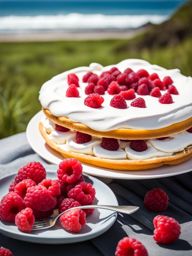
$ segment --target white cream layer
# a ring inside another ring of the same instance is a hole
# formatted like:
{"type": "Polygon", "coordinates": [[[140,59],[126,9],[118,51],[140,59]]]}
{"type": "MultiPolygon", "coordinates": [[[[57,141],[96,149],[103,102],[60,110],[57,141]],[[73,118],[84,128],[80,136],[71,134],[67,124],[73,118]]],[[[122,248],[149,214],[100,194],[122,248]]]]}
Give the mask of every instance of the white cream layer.
{"type": "Polygon", "coordinates": [[[184,120],[188,118],[192,117],[192,95],[191,91],[192,85],[192,78],[183,76],[178,69],[168,70],[156,65],[152,65],[144,60],[134,59],[127,59],[118,64],[105,67],[103,67],[99,64],[93,63],[88,67],[79,67],[60,74],[54,77],[43,85],[40,91],[39,99],[43,108],[49,109],[52,114],[56,116],[66,116],[75,121],[80,122],[97,131],[106,131],[121,128],[148,129],[158,129],[184,120]],[[149,96],[142,96],[146,102],[147,108],[138,108],[130,107],[130,101],[126,101],[129,107],[126,109],[117,109],[110,106],[109,103],[112,96],[106,93],[104,96],[103,108],[97,109],[91,108],[84,105],[84,98],[88,96],[84,94],[84,89],[87,84],[82,82],[82,78],[85,73],[89,71],[99,74],[104,71],[108,70],[114,66],[118,67],[120,71],[124,71],[128,67],[129,67],[136,71],[142,68],[146,69],[150,73],[156,72],[161,79],[165,76],[171,76],[178,91],[179,91],[179,95],[172,95],[174,102],[173,104],[160,104],[157,98],[149,96]],[[68,86],[66,76],[72,72],[77,74],[80,80],[80,86],[79,90],[80,94],[80,98],[68,98],[64,95],[68,86]]]}
{"type": "Polygon", "coordinates": [[[67,144],[69,152],[70,151],[81,153],[92,155],[93,155],[93,147],[99,143],[101,142],[98,140],[92,139],[91,141],[81,144],[76,143],[73,138],[69,138],[71,139],[68,139],[66,144],[67,144]]]}

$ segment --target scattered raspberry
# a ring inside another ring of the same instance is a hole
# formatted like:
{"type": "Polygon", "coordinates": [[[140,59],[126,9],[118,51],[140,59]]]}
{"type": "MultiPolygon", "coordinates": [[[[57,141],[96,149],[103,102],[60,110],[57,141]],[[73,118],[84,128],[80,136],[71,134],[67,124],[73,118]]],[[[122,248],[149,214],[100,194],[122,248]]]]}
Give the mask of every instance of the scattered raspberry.
{"type": "Polygon", "coordinates": [[[168,93],[166,93],[159,98],[159,102],[162,104],[172,104],[173,102],[172,95],[171,97],[170,93],[166,92],[168,93]]]}
{"type": "Polygon", "coordinates": [[[94,89],[94,93],[96,93],[100,95],[101,95],[105,94],[105,90],[103,86],[101,85],[96,85],[94,89]]]}
{"type": "Polygon", "coordinates": [[[119,86],[121,91],[125,91],[128,90],[129,87],[126,85],[121,85],[119,86]]]}
{"type": "Polygon", "coordinates": [[[128,89],[130,90],[123,91],[119,94],[126,100],[130,100],[135,98],[136,97],[134,89],[128,89]]]}
{"type": "Polygon", "coordinates": [[[116,67],[112,67],[109,71],[110,74],[117,72],[117,71],[120,72],[118,68],[116,67]]]}
{"type": "Polygon", "coordinates": [[[138,87],[138,83],[136,81],[134,84],[133,82],[130,86],[130,88],[134,89],[134,91],[137,91],[138,87]]]}
{"type": "Polygon", "coordinates": [[[192,133],[192,127],[188,129],[187,132],[192,133]]]}
{"type": "Polygon", "coordinates": [[[23,180],[15,185],[14,192],[16,193],[23,198],[25,197],[26,193],[28,188],[36,185],[36,184],[33,180],[29,179],[24,179],[26,180],[23,180]]]}
{"type": "Polygon", "coordinates": [[[119,149],[119,144],[117,139],[109,138],[102,138],[101,147],[107,150],[114,151],[115,151],[119,149]]]}
{"type": "Polygon", "coordinates": [[[80,162],[78,160],[74,159],[64,159],[59,165],[59,169],[58,167],[57,173],[58,179],[64,183],[70,184],[74,184],[75,183],[79,180],[82,175],[82,166],[80,162]]]}
{"type": "Polygon", "coordinates": [[[81,182],[81,183],[77,185],[68,192],[68,197],[71,198],[72,198],[77,201],[82,205],[87,205],[92,204],[95,198],[95,190],[91,183],[83,182],[81,182]]]}
{"type": "Polygon", "coordinates": [[[147,84],[146,84],[142,83],[144,84],[139,85],[137,91],[138,94],[141,95],[148,95],[149,94],[149,90],[147,84]]]}
{"type": "Polygon", "coordinates": [[[75,139],[76,143],[81,144],[88,142],[92,140],[92,136],[91,135],[79,132],[76,132],[76,136],[75,139]]]}
{"type": "Polygon", "coordinates": [[[0,256],[13,256],[13,254],[9,249],[2,247],[0,247],[0,256]]]}
{"type": "Polygon", "coordinates": [[[112,75],[115,79],[116,81],[116,78],[122,73],[118,70],[115,71],[111,73],[112,75]]]}
{"type": "Polygon", "coordinates": [[[120,85],[124,85],[126,82],[127,74],[125,73],[121,73],[123,74],[119,74],[117,78],[117,83],[120,85]]]}
{"type": "Polygon", "coordinates": [[[32,230],[33,225],[35,221],[35,218],[33,212],[31,208],[26,208],[24,209],[17,214],[15,218],[15,223],[19,230],[23,232],[31,232],[32,230]]]}
{"type": "Polygon", "coordinates": [[[113,97],[110,102],[110,106],[114,107],[115,108],[122,109],[126,109],[128,107],[126,102],[124,98],[120,95],[117,95],[113,96],[113,97]]]}
{"type": "Polygon", "coordinates": [[[60,195],[61,193],[60,184],[58,180],[45,179],[38,185],[41,185],[48,189],[48,190],[54,198],[55,197],[56,197],[60,195]]]}
{"type": "Polygon", "coordinates": [[[143,140],[134,140],[132,141],[131,141],[129,146],[131,146],[129,147],[135,151],[140,152],[144,151],[148,149],[147,143],[143,140]]]}
{"type": "Polygon", "coordinates": [[[25,206],[23,199],[16,193],[14,192],[9,192],[8,194],[3,197],[0,203],[0,219],[1,221],[10,222],[14,223],[16,214],[22,210],[25,206]]]}
{"type": "Polygon", "coordinates": [[[153,80],[153,83],[154,87],[159,87],[160,90],[165,90],[166,89],[163,83],[160,79],[157,79],[153,80]]]}
{"type": "Polygon", "coordinates": [[[141,78],[142,77],[149,77],[149,73],[144,69],[141,69],[137,71],[137,75],[141,78]]]}
{"type": "Polygon", "coordinates": [[[61,195],[65,195],[63,196],[66,197],[68,192],[69,192],[69,190],[73,188],[77,185],[84,181],[84,177],[82,176],[81,175],[80,179],[78,179],[75,183],[71,184],[65,183],[61,181],[60,180],[61,191],[61,195]]]}
{"type": "Polygon", "coordinates": [[[109,76],[111,73],[109,71],[105,71],[100,74],[100,78],[102,78],[106,76],[109,76]]]}
{"type": "Polygon", "coordinates": [[[66,93],[66,97],[79,97],[79,92],[76,86],[77,85],[72,84],[67,88],[66,93]]]}
{"type": "Polygon", "coordinates": [[[128,74],[126,79],[126,83],[127,85],[131,85],[133,83],[138,82],[139,78],[140,77],[136,74],[138,73],[133,72],[129,74],[128,74]]]}
{"type": "Polygon", "coordinates": [[[112,81],[109,85],[107,91],[110,95],[114,95],[119,93],[121,90],[118,83],[116,81],[112,81]]]}
{"type": "Polygon", "coordinates": [[[171,94],[178,95],[179,94],[178,91],[174,85],[170,85],[168,88],[168,92],[171,94]]]}
{"type": "Polygon", "coordinates": [[[95,84],[91,83],[89,83],[85,88],[85,94],[88,95],[94,93],[95,84]]]}
{"type": "Polygon", "coordinates": [[[157,73],[151,73],[153,74],[149,75],[149,79],[152,81],[156,79],[159,79],[159,77],[157,73]]]}
{"type": "Polygon", "coordinates": [[[31,179],[36,182],[37,185],[41,181],[46,178],[46,171],[42,164],[38,162],[31,162],[29,163],[23,167],[19,169],[17,176],[15,178],[15,182],[17,183],[25,179],[31,179]]]}
{"type": "Polygon", "coordinates": [[[14,181],[12,181],[9,187],[9,192],[13,192],[16,184],[18,184],[14,181]]]}
{"type": "Polygon", "coordinates": [[[169,244],[174,242],[179,238],[180,234],[180,224],[173,218],[167,216],[159,215],[153,219],[153,224],[155,228],[153,237],[156,242],[162,244],[169,244]]]}
{"type": "Polygon", "coordinates": [[[154,87],[156,88],[153,88],[151,92],[150,91],[150,95],[153,97],[157,97],[158,99],[161,95],[161,93],[159,87],[154,87]]]}
{"type": "Polygon", "coordinates": [[[174,84],[173,83],[173,81],[171,77],[169,76],[165,76],[163,79],[163,83],[166,88],[170,85],[174,84]]]}
{"type": "Polygon", "coordinates": [[[59,125],[57,124],[55,124],[55,130],[61,132],[67,132],[71,130],[67,128],[59,125]]]}
{"type": "Polygon", "coordinates": [[[151,211],[156,211],[156,212],[160,211],[164,211],[166,210],[168,206],[169,198],[166,192],[160,188],[156,188],[152,189],[145,194],[144,200],[144,204],[147,209],[151,211]]]}
{"type": "Polygon", "coordinates": [[[134,71],[130,68],[128,68],[124,70],[124,73],[127,75],[133,72],[134,71]]]}
{"type": "Polygon", "coordinates": [[[77,200],[76,202],[73,198],[64,198],[59,207],[59,211],[60,213],[65,211],[70,208],[78,206],[80,206],[80,204],[77,200]]]}
{"type": "Polygon", "coordinates": [[[99,79],[98,75],[97,74],[92,74],[88,79],[87,81],[88,83],[92,83],[96,85],[99,79]]]}
{"type": "Polygon", "coordinates": [[[94,94],[91,94],[85,98],[84,103],[86,106],[93,108],[100,108],[103,102],[104,102],[104,98],[100,95],[96,93],[92,93],[94,94]]]}
{"type": "Polygon", "coordinates": [[[78,76],[74,73],[71,73],[67,75],[68,86],[69,85],[73,84],[78,87],[79,87],[79,80],[78,76]]]}
{"type": "Polygon", "coordinates": [[[91,75],[94,74],[92,72],[88,72],[83,76],[82,80],[85,84],[86,83],[91,75]]]}
{"type": "Polygon", "coordinates": [[[56,205],[56,199],[51,195],[50,191],[43,186],[41,185],[37,185],[27,189],[27,192],[25,197],[24,200],[26,207],[28,207],[34,210],[39,211],[49,211],[53,209],[56,205]]]}
{"type": "Polygon", "coordinates": [[[148,253],[146,249],[143,244],[139,241],[133,238],[127,237],[125,237],[119,241],[116,248],[115,255],[116,256],[148,256],[148,253]]]}
{"type": "Polygon", "coordinates": [[[141,77],[138,82],[138,85],[144,84],[148,85],[149,83],[149,79],[146,77],[141,77]]]}
{"type": "Polygon", "coordinates": [[[86,221],[86,215],[84,211],[80,209],[73,209],[63,213],[63,214],[60,218],[60,222],[63,228],[68,231],[71,232],[75,233],[79,233],[83,226],[85,225],[86,221]]]}
{"type": "Polygon", "coordinates": [[[134,107],[142,108],[146,108],[146,104],[144,99],[140,97],[138,98],[137,98],[131,102],[131,106],[134,107]]]}
{"type": "Polygon", "coordinates": [[[112,82],[113,78],[111,74],[106,74],[106,75],[99,79],[98,84],[98,85],[102,85],[105,89],[107,89],[109,84],[112,82]]]}

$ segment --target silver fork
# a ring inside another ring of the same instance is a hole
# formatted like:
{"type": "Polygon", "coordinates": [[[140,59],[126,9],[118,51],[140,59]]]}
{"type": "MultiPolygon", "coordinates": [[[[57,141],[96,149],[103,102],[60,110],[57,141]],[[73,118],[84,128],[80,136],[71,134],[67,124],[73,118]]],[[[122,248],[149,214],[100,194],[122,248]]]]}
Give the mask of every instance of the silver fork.
{"type": "Polygon", "coordinates": [[[62,215],[66,212],[71,210],[72,209],[88,209],[97,208],[109,210],[115,212],[126,214],[131,214],[137,211],[140,208],[137,206],[119,205],[120,206],[102,205],[86,205],[82,206],[79,206],[68,209],[54,217],[51,217],[47,219],[40,221],[36,221],[33,226],[33,229],[31,230],[36,231],[41,230],[48,229],[54,226],[61,215],[62,215]]]}

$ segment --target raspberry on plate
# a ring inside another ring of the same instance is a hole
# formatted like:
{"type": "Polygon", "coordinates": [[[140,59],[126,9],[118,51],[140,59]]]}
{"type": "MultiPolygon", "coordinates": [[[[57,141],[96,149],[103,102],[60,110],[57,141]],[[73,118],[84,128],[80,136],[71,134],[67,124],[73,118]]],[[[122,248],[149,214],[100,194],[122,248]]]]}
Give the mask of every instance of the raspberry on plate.
{"type": "Polygon", "coordinates": [[[91,183],[83,182],[81,182],[81,183],[77,185],[69,191],[67,195],[68,195],[69,198],[72,198],[77,201],[82,205],[87,205],[92,204],[95,198],[95,193],[96,193],[94,188],[91,183]]]}
{"type": "Polygon", "coordinates": [[[84,225],[86,224],[86,215],[84,211],[80,209],[73,209],[63,213],[63,214],[60,218],[60,222],[62,227],[67,231],[74,233],[79,233],[84,225]]]}
{"type": "Polygon", "coordinates": [[[170,85],[168,88],[168,92],[171,94],[178,95],[179,94],[177,89],[174,85],[170,85]]]}
{"type": "Polygon", "coordinates": [[[91,135],[79,132],[76,132],[76,134],[75,139],[76,143],[81,144],[88,142],[92,140],[92,136],[91,135]]]}
{"type": "Polygon", "coordinates": [[[140,77],[136,74],[138,73],[133,72],[129,74],[128,74],[126,79],[126,83],[127,85],[131,85],[133,83],[138,82],[139,78],[140,77]]]}
{"type": "Polygon", "coordinates": [[[163,94],[159,99],[159,102],[162,104],[172,104],[173,102],[173,100],[171,94],[167,92],[168,93],[163,94]]]}
{"type": "Polygon", "coordinates": [[[136,72],[137,74],[140,78],[143,77],[148,77],[149,76],[149,72],[148,74],[147,70],[143,69],[141,69],[136,72]]]}
{"type": "Polygon", "coordinates": [[[61,132],[67,132],[71,130],[67,128],[59,125],[57,124],[55,124],[55,130],[61,132]]]}
{"type": "Polygon", "coordinates": [[[114,107],[115,108],[122,109],[126,109],[128,107],[126,102],[124,98],[120,95],[117,95],[113,96],[113,97],[110,102],[110,106],[114,107]]]}
{"type": "Polygon", "coordinates": [[[38,184],[41,185],[48,189],[53,197],[56,197],[60,195],[61,193],[60,184],[58,180],[44,179],[45,180],[41,181],[42,182],[38,184]]]}
{"type": "Polygon", "coordinates": [[[131,102],[131,106],[133,107],[142,108],[146,108],[146,104],[144,99],[140,97],[137,98],[131,102]]]}
{"type": "Polygon", "coordinates": [[[142,85],[141,83],[138,87],[137,92],[139,95],[148,95],[149,93],[148,85],[144,83],[142,85]]]}
{"type": "Polygon", "coordinates": [[[121,90],[118,83],[116,81],[112,81],[109,85],[107,90],[108,94],[113,95],[118,94],[121,90]]]}
{"type": "Polygon", "coordinates": [[[105,94],[105,90],[103,86],[101,85],[96,85],[94,88],[94,93],[98,93],[100,95],[104,95],[105,94]]]}
{"type": "Polygon", "coordinates": [[[87,106],[93,108],[100,108],[103,102],[104,102],[104,98],[100,95],[98,93],[95,93],[91,94],[85,98],[84,103],[87,106]]]}
{"type": "Polygon", "coordinates": [[[34,210],[39,211],[46,211],[44,212],[51,210],[55,207],[57,202],[48,189],[41,185],[37,185],[27,189],[27,192],[25,197],[24,200],[26,207],[28,207],[34,210]]]}
{"type": "Polygon", "coordinates": [[[102,138],[101,147],[107,150],[111,151],[115,151],[119,149],[119,144],[117,139],[109,138],[102,138]]]}
{"type": "Polygon", "coordinates": [[[188,129],[187,128],[187,132],[192,133],[192,127],[188,129]]]}
{"type": "Polygon", "coordinates": [[[68,86],[69,85],[73,84],[78,87],[79,85],[79,80],[78,76],[74,73],[71,73],[67,75],[68,86]]]}
{"type": "Polygon", "coordinates": [[[165,76],[163,79],[163,83],[166,88],[170,85],[174,84],[173,83],[173,81],[171,77],[169,76],[165,76]]]}
{"type": "Polygon", "coordinates": [[[85,88],[85,93],[86,95],[90,95],[90,94],[94,93],[95,84],[91,83],[89,83],[85,88]]]}
{"type": "Polygon", "coordinates": [[[33,212],[31,208],[26,208],[24,209],[17,214],[15,218],[15,223],[19,230],[23,232],[31,232],[32,230],[33,225],[35,221],[35,218],[33,212]]]}
{"type": "Polygon", "coordinates": [[[148,253],[144,245],[139,241],[133,238],[128,237],[124,237],[118,242],[115,253],[115,256],[148,256],[148,253]]]}
{"type": "Polygon", "coordinates": [[[70,208],[78,206],[80,206],[80,203],[72,198],[64,198],[60,204],[59,209],[59,211],[60,213],[65,211],[70,208]]]}
{"type": "Polygon", "coordinates": [[[21,210],[25,208],[25,205],[23,200],[17,193],[13,192],[9,192],[8,194],[3,197],[0,203],[0,219],[1,221],[10,222],[14,223],[16,214],[21,211],[21,210]]]}
{"type": "Polygon", "coordinates": [[[179,238],[181,230],[180,225],[174,218],[162,215],[158,215],[153,219],[153,223],[154,227],[155,228],[153,237],[156,242],[160,244],[170,244],[174,242],[179,238]]]}
{"type": "Polygon", "coordinates": [[[152,89],[150,93],[150,95],[153,97],[157,97],[158,99],[161,95],[161,92],[159,88],[160,87],[156,87],[152,89]]]}
{"type": "Polygon", "coordinates": [[[160,79],[157,79],[153,80],[153,83],[154,87],[159,87],[160,90],[165,90],[166,88],[163,83],[160,79]]]}
{"type": "Polygon", "coordinates": [[[159,77],[157,73],[153,73],[149,75],[149,79],[152,81],[156,79],[159,79],[159,77]]]}
{"type": "Polygon", "coordinates": [[[64,159],[59,165],[59,167],[57,171],[57,175],[58,179],[64,183],[69,184],[73,184],[77,182],[80,178],[82,175],[82,166],[80,162],[78,160],[74,159],[64,159]]]}
{"type": "Polygon", "coordinates": [[[144,204],[147,209],[151,211],[157,211],[155,212],[161,211],[165,211],[167,209],[169,201],[169,198],[167,194],[163,189],[159,188],[153,188],[145,194],[144,200],[144,204]]]}
{"type": "Polygon", "coordinates": [[[96,85],[99,79],[99,78],[97,74],[90,74],[92,75],[88,78],[87,82],[90,83],[92,83],[96,85]]]}
{"type": "Polygon", "coordinates": [[[129,147],[135,151],[140,152],[147,150],[148,147],[146,142],[143,140],[134,140],[132,141],[131,141],[129,146],[131,146],[129,147]]]}
{"type": "Polygon", "coordinates": [[[124,71],[125,74],[127,75],[133,72],[134,71],[130,68],[126,68],[124,71]]]}
{"type": "Polygon", "coordinates": [[[2,247],[0,247],[0,256],[13,256],[13,254],[9,249],[2,247]]]}
{"type": "Polygon", "coordinates": [[[9,192],[13,192],[16,184],[18,184],[14,181],[16,180],[12,181],[10,185],[9,186],[9,192]]]}
{"type": "Polygon", "coordinates": [[[28,164],[23,167],[19,169],[17,176],[15,178],[15,182],[17,183],[25,179],[31,179],[36,182],[37,185],[41,181],[46,178],[46,171],[42,164],[38,162],[29,162],[28,164]]]}
{"type": "Polygon", "coordinates": [[[67,88],[66,93],[66,97],[79,97],[79,92],[76,86],[77,85],[72,84],[67,88]]]}
{"type": "Polygon", "coordinates": [[[92,72],[88,72],[83,76],[82,80],[85,84],[86,83],[91,75],[94,74],[92,72]]]}
{"type": "Polygon", "coordinates": [[[105,89],[107,89],[109,85],[112,81],[113,80],[113,76],[111,74],[108,74],[104,75],[105,76],[99,78],[98,85],[102,85],[105,89]]]}
{"type": "Polygon", "coordinates": [[[15,185],[14,189],[14,193],[15,192],[23,198],[25,197],[26,193],[28,188],[36,185],[36,184],[33,180],[29,179],[24,179],[26,180],[23,180],[15,185]]]}
{"type": "Polygon", "coordinates": [[[117,83],[120,85],[124,85],[126,82],[127,74],[126,73],[122,73],[118,75],[117,78],[117,83]]]}
{"type": "Polygon", "coordinates": [[[133,89],[128,89],[130,90],[123,91],[119,94],[126,100],[130,100],[135,98],[136,97],[135,92],[135,90],[133,89]]]}

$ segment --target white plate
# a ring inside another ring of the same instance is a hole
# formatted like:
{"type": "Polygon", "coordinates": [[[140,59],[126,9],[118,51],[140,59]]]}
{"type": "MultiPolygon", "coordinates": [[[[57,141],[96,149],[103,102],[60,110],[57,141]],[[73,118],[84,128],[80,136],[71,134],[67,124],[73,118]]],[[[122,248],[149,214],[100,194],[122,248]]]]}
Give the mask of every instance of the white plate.
{"type": "MultiPolygon", "coordinates": [[[[54,244],[58,244],[73,243],[88,240],[96,237],[100,235],[109,229],[114,223],[118,214],[112,213],[109,211],[101,209],[95,209],[94,213],[87,217],[87,222],[86,226],[82,229],[80,233],[76,234],[70,233],[59,227],[50,229],[48,230],[30,233],[24,233],[18,230],[15,225],[6,224],[0,221],[0,233],[13,238],[20,240],[37,243],[54,244]]],[[[118,205],[117,199],[114,194],[109,187],[102,182],[95,178],[89,176],[84,178],[87,179],[91,182],[96,190],[96,204],[118,205]]],[[[10,184],[14,177],[14,175],[8,175],[0,180],[0,198],[5,195],[8,191],[9,184],[10,184]]],[[[48,177],[52,178],[56,177],[55,170],[50,170],[46,173],[48,177]]]]}
{"type": "MultiPolygon", "coordinates": [[[[191,171],[192,165],[192,159],[179,165],[173,166],[164,166],[159,168],[143,171],[118,171],[107,169],[90,166],[83,164],[83,172],[95,176],[106,178],[123,179],[132,180],[149,179],[153,179],[173,176],[186,173],[191,171]]],[[[32,118],[27,127],[26,133],[29,143],[35,152],[36,152],[43,158],[49,162],[54,164],[58,164],[63,158],[57,154],[47,146],[39,131],[38,126],[39,122],[43,116],[43,112],[39,112],[32,118]]]]}

